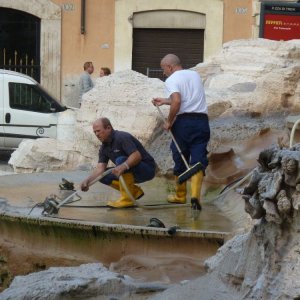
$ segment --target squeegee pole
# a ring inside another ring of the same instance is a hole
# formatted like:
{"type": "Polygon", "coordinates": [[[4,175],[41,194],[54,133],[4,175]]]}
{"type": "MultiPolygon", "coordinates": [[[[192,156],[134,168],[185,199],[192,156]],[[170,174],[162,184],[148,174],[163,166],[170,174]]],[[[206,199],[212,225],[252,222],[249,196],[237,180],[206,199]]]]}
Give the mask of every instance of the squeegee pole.
{"type": "MultiPolygon", "coordinates": [[[[183,161],[187,169],[189,169],[189,166],[179,146],[171,130],[169,130],[171,137],[177,149],[180,154],[183,161]]],[[[159,106],[156,106],[162,119],[164,122],[165,123],[166,121],[164,116],[159,106]]]]}
{"type": "Polygon", "coordinates": [[[188,170],[189,168],[189,166],[179,146],[177,143],[173,134],[170,129],[170,133],[173,141],[177,149],[180,154],[185,165],[188,170]]]}

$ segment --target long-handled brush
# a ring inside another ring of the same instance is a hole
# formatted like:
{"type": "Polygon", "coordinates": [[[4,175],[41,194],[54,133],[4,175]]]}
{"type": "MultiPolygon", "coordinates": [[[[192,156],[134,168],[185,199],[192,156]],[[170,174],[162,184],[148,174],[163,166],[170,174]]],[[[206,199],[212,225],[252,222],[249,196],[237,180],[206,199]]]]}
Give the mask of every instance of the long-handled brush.
{"type": "MultiPolygon", "coordinates": [[[[178,176],[178,183],[180,184],[186,181],[203,168],[202,164],[199,162],[192,166],[189,166],[179,146],[176,141],[174,136],[171,130],[169,130],[170,133],[173,141],[187,169],[187,170],[178,176]]],[[[166,121],[162,112],[159,106],[156,106],[158,110],[160,115],[164,122],[166,122],[166,121]]]]}

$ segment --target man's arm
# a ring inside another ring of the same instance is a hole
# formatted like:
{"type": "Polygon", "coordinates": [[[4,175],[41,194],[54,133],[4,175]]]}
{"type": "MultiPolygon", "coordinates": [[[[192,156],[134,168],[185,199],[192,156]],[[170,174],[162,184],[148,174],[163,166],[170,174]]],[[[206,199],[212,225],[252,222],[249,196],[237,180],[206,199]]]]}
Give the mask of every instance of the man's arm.
{"type": "Polygon", "coordinates": [[[105,163],[98,163],[95,169],[80,185],[81,190],[84,191],[88,191],[89,189],[90,184],[98,177],[103,174],[103,173],[106,169],[107,164],[105,163]]]}
{"type": "Polygon", "coordinates": [[[171,94],[170,99],[170,107],[169,114],[167,120],[164,125],[164,127],[166,130],[170,130],[175,120],[177,114],[180,109],[181,101],[181,97],[180,93],[176,92],[175,92],[171,94]]]}
{"type": "Polygon", "coordinates": [[[135,151],[129,155],[126,161],[115,168],[113,168],[115,169],[111,172],[115,175],[119,177],[120,175],[132,167],[138,164],[142,159],[141,153],[137,150],[135,151]]]}

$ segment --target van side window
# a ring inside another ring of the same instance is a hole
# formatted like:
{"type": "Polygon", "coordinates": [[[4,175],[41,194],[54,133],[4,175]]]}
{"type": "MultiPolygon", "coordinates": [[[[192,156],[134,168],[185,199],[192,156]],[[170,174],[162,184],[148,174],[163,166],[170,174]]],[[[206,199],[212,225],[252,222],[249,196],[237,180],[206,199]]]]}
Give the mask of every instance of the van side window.
{"type": "Polygon", "coordinates": [[[51,103],[40,91],[37,87],[38,86],[23,83],[9,82],[9,103],[11,108],[17,109],[37,112],[44,113],[51,113],[51,103]]]}

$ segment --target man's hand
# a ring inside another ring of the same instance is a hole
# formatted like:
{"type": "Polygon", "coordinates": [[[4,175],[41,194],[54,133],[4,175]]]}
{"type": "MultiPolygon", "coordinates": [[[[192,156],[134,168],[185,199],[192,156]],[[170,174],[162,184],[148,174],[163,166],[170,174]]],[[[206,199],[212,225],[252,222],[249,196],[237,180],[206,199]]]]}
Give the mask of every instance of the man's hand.
{"type": "Polygon", "coordinates": [[[156,106],[160,106],[164,104],[163,101],[164,103],[164,98],[153,98],[152,101],[153,105],[156,106]]]}
{"type": "Polygon", "coordinates": [[[126,165],[123,163],[117,166],[112,170],[112,174],[116,175],[118,177],[124,173],[127,169],[126,165]]]}
{"type": "Polygon", "coordinates": [[[172,126],[172,125],[169,121],[165,121],[163,127],[165,130],[170,130],[172,126]]]}
{"type": "Polygon", "coordinates": [[[168,98],[163,98],[157,97],[159,98],[154,98],[152,99],[152,103],[154,106],[169,105],[170,105],[170,99],[168,98]]]}
{"type": "Polygon", "coordinates": [[[84,191],[85,192],[89,190],[88,180],[84,180],[80,185],[81,191],[84,191]]]}

